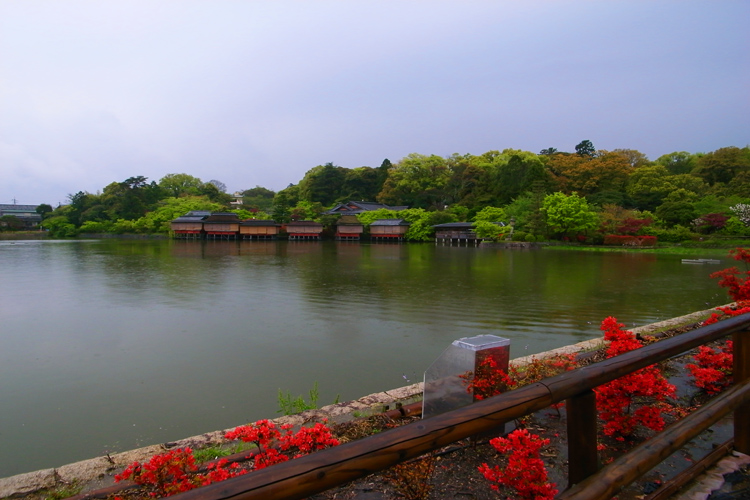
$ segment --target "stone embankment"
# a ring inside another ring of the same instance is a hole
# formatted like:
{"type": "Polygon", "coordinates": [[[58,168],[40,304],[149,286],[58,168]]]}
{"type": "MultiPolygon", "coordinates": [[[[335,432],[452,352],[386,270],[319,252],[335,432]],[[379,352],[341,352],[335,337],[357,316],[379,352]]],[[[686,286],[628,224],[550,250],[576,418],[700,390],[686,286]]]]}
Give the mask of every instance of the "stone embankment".
{"type": "MultiPolygon", "coordinates": [[[[111,485],[115,474],[134,461],[146,461],[152,456],[172,448],[189,447],[196,449],[216,445],[227,444],[223,437],[227,430],[220,430],[167,443],[154,445],[120,453],[94,458],[55,468],[45,469],[0,479],[0,498],[29,495],[37,491],[75,483],[83,486],[83,491],[91,491],[111,485]]],[[[297,425],[326,418],[330,421],[339,422],[351,419],[358,414],[370,414],[419,400],[422,392],[422,382],[408,386],[369,395],[356,400],[327,406],[317,410],[310,410],[300,414],[281,417],[274,420],[276,423],[297,425]]],[[[603,346],[603,338],[597,338],[542,353],[514,359],[511,364],[522,366],[533,359],[557,355],[594,351],[603,346]]],[[[684,325],[695,323],[709,316],[712,309],[632,329],[635,334],[647,335],[684,325]]]]}

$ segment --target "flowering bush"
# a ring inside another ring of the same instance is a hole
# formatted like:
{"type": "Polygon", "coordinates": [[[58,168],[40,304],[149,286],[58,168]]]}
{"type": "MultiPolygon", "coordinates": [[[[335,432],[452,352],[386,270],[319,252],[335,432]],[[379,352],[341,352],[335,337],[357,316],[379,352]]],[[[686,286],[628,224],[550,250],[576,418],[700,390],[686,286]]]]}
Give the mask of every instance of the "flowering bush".
{"type": "Polygon", "coordinates": [[[654,222],[651,218],[637,219],[629,217],[622,220],[621,224],[617,228],[617,233],[625,235],[635,235],[641,231],[645,227],[650,225],[654,222]]]}
{"type": "Polygon", "coordinates": [[[492,468],[484,462],[478,469],[489,482],[496,483],[491,485],[493,490],[499,491],[501,486],[511,490],[509,498],[536,499],[553,499],[558,491],[553,483],[547,483],[547,471],[543,462],[539,457],[539,451],[541,447],[549,444],[549,440],[530,433],[525,429],[517,429],[504,438],[500,437],[490,440],[490,444],[500,453],[508,454],[506,467],[502,468],[496,465],[492,468]]]}
{"type": "Polygon", "coordinates": [[[324,423],[317,423],[310,427],[302,427],[296,433],[292,431],[292,425],[285,425],[277,426],[269,420],[261,420],[251,424],[238,427],[226,433],[225,438],[232,440],[238,439],[256,444],[258,451],[254,458],[254,465],[256,470],[289,460],[290,458],[297,458],[315,451],[338,445],[339,441],[333,437],[330,429],[324,423]],[[277,445],[278,449],[272,448],[271,445],[277,445]]]}
{"type": "Polygon", "coordinates": [[[729,208],[732,213],[746,226],[750,226],[750,205],[746,204],[738,204],[729,208]]]}
{"type": "MultiPolygon", "coordinates": [[[[719,285],[721,287],[727,288],[729,294],[735,302],[750,301],[750,271],[741,272],[734,266],[711,274],[710,278],[720,278],[719,285]]],[[[746,266],[750,263],[750,249],[737,248],[729,251],[729,256],[734,258],[735,260],[745,262],[746,266]]]]}
{"type": "MultiPolygon", "coordinates": [[[[467,392],[474,395],[474,400],[483,400],[495,396],[512,389],[516,388],[517,384],[508,374],[499,368],[495,359],[489,356],[481,361],[475,372],[468,372],[460,376],[464,381],[467,387],[467,392]]],[[[513,370],[512,366],[509,370],[513,370]]]]}
{"type": "MultiPolygon", "coordinates": [[[[225,459],[209,464],[205,474],[197,472],[198,468],[192,450],[188,448],[179,448],[166,453],[153,456],[147,463],[132,462],[122,473],[115,476],[116,482],[131,480],[139,485],[149,487],[151,497],[165,497],[248,473],[249,470],[240,468],[238,463],[231,464],[225,459]]],[[[317,423],[311,427],[303,427],[296,432],[292,432],[292,426],[288,425],[277,426],[269,420],[261,420],[252,424],[238,427],[226,433],[225,438],[232,440],[238,439],[256,444],[258,451],[254,456],[254,471],[282,462],[308,454],[315,451],[339,444],[325,424],[317,423]],[[279,449],[270,447],[275,444],[279,449]]]]}
{"type": "Polygon", "coordinates": [[[486,399],[531,383],[574,369],[578,366],[575,354],[559,355],[539,359],[534,358],[526,365],[521,367],[510,366],[507,373],[498,368],[497,362],[491,357],[487,357],[481,361],[475,373],[469,372],[460,376],[467,386],[467,392],[473,393],[476,400],[486,399]]]}
{"type": "MultiPolygon", "coordinates": [[[[704,325],[712,324],[726,317],[736,316],[750,312],[750,271],[740,272],[738,268],[734,266],[711,274],[710,278],[719,278],[719,286],[728,289],[728,293],[732,299],[737,303],[733,306],[721,307],[716,308],[721,314],[717,313],[713,313],[708,319],[704,321],[704,325]]],[[[746,266],[750,263],[750,249],[737,248],[729,251],[729,256],[736,260],[745,262],[746,266]]]]}
{"type": "Polygon", "coordinates": [[[716,313],[712,313],[710,317],[703,321],[703,326],[713,324],[722,319],[729,317],[737,316],[743,314],[750,313],[750,303],[747,301],[742,301],[737,304],[749,304],[738,307],[724,306],[715,308],[722,314],[716,313]]]}
{"type": "Polygon", "coordinates": [[[161,497],[170,496],[199,487],[240,475],[244,474],[248,471],[239,469],[239,465],[235,463],[226,468],[228,460],[222,459],[217,463],[209,465],[207,474],[196,474],[197,468],[191,448],[179,448],[166,453],[153,456],[147,463],[141,464],[137,461],[128,466],[121,474],[115,475],[116,482],[130,479],[138,485],[150,487],[149,497],[161,497]]]}
{"type": "Polygon", "coordinates": [[[695,385],[699,388],[705,390],[709,395],[717,394],[730,385],[732,381],[733,363],[733,342],[728,340],[725,344],[716,349],[706,346],[699,346],[698,353],[694,357],[697,364],[688,364],[687,367],[695,379],[695,385]]]}
{"type": "Polygon", "coordinates": [[[729,218],[728,216],[720,213],[710,213],[701,216],[693,220],[691,224],[696,231],[702,233],[712,233],[720,230],[724,228],[729,218]]]}
{"type": "MultiPolygon", "coordinates": [[[[674,396],[676,388],[666,380],[657,365],[652,365],[614,380],[595,389],[597,404],[604,425],[603,430],[605,434],[621,441],[632,434],[639,425],[657,431],[664,429],[663,413],[669,410],[665,402],[674,396]],[[650,404],[645,404],[634,409],[634,402],[647,398],[650,404]]],[[[605,340],[610,341],[606,354],[608,358],[642,347],[632,332],[623,329],[624,325],[617,322],[616,318],[608,317],[602,323],[601,328],[605,333],[605,340]]]]}

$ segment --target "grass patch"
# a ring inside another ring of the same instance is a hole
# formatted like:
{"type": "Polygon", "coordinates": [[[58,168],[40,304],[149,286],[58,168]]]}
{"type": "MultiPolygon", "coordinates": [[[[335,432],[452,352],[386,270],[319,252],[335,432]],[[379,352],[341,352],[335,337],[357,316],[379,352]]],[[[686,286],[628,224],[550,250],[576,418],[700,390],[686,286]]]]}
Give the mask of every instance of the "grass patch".
{"type": "Polygon", "coordinates": [[[46,500],[60,500],[77,495],[81,492],[82,488],[83,487],[76,482],[67,485],[63,485],[41,492],[39,498],[46,500]]]}
{"type": "Polygon", "coordinates": [[[242,442],[228,446],[217,445],[199,449],[193,451],[193,455],[197,463],[202,463],[218,459],[227,456],[246,451],[255,447],[252,443],[247,443],[242,442]]]}
{"type": "Polygon", "coordinates": [[[575,245],[551,245],[544,247],[545,251],[550,250],[570,250],[591,252],[644,253],[670,255],[693,256],[714,256],[727,257],[727,249],[736,247],[736,245],[730,245],[722,248],[714,247],[688,247],[682,246],[633,248],[575,245]]]}

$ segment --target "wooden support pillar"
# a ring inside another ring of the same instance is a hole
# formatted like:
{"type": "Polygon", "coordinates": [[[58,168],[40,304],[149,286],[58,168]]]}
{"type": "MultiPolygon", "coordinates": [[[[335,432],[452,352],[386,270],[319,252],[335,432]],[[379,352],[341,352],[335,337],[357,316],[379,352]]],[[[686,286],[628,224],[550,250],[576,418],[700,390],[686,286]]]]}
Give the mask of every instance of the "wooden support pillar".
{"type": "Polygon", "coordinates": [[[570,398],[566,401],[569,466],[569,488],[599,471],[599,463],[597,449],[597,421],[596,396],[593,390],[589,390],[570,398]]]}
{"type": "MultiPolygon", "coordinates": [[[[750,379],[750,330],[742,330],[734,333],[732,338],[733,342],[733,374],[734,384],[739,384],[746,380],[750,379]]],[[[750,455],[750,402],[746,402],[738,407],[734,413],[734,448],[739,452],[750,455]]]]}

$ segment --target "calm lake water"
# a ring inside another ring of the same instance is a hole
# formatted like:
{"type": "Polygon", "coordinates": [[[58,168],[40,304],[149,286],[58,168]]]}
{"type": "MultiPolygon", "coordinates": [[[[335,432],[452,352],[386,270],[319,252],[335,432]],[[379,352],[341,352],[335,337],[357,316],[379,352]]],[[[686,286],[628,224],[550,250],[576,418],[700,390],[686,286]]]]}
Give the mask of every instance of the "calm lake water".
{"type": "Polygon", "coordinates": [[[378,244],[334,242],[203,242],[128,240],[90,240],[82,241],[0,241],[0,408],[0,477],[50,467],[154,443],[169,441],[277,415],[279,388],[300,396],[319,383],[321,405],[354,398],[421,380],[423,372],[454,339],[491,333],[511,339],[512,357],[535,353],[599,336],[600,321],[611,314],[629,326],[641,325],[729,302],[726,296],[707,275],[730,264],[725,258],[720,266],[682,265],[680,256],[540,250],[530,251],[417,244],[378,244]]]}

